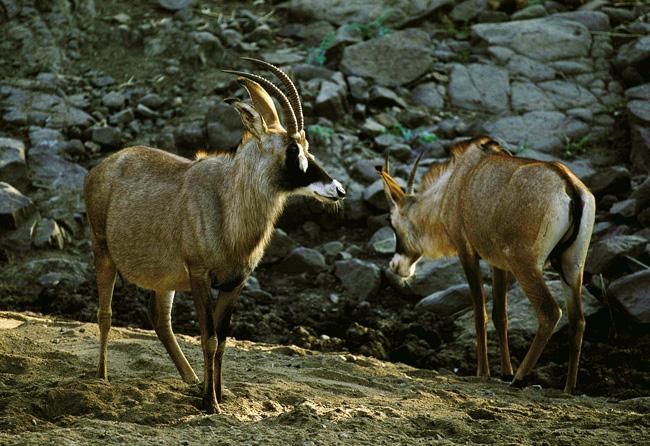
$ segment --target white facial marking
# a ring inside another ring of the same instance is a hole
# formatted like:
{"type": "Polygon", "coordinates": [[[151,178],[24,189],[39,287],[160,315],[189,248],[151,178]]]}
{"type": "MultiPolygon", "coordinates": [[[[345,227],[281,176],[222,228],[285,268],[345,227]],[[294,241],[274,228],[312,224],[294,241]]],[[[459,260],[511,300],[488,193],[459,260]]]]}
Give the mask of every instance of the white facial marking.
{"type": "Polygon", "coordinates": [[[345,193],[343,186],[337,180],[333,180],[327,184],[320,182],[313,183],[306,187],[308,191],[320,197],[329,198],[335,200],[341,198],[345,193]]]}
{"type": "Polygon", "coordinates": [[[305,150],[301,147],[303,146],[298,145],[299,149],[298,160],[299,164],[299,168],[300,168],[302,172],[306,172],[308,167],[308,160],[305,154],[305,150]]]}
{"type": "Polygon", "coordinates": [[[417,262],[412,262],[406,257],[396,253],[391,260],[389,265],[391,270],[395,273],[404,278],[408,278],[414,274],[417,262]]]}

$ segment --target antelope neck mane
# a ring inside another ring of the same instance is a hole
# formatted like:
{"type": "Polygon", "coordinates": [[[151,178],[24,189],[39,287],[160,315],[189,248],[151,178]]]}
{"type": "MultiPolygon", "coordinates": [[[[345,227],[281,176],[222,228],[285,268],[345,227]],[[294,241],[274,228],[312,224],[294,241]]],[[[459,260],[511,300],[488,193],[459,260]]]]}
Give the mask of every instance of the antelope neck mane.
{"type": "Polygon", "coordinates": [[[481,136],[474,138],[459,142],[450,151],[451,155],[449,160],[440,163],[436,163],[432,165],[427,173],[423,176],[419,190],[426,190],[440,178],[450,169],[453,168],[454,164],[469,150],[473,148],[477,148],[486,154],[493,154],[510,157],[511,155],[499,145],[496,141],[489,137],[485,136],[481,136]]]}

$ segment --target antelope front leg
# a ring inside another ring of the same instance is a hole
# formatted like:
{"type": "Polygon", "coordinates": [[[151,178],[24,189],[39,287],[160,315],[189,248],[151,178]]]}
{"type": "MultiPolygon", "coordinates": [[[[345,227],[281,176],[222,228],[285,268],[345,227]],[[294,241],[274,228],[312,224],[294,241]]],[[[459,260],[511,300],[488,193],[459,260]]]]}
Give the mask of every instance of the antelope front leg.
{"type": "Polygon", "coordinates": [[[472,298],[473,310],[477,339],[477,376],[486,377],[490,376],[487,351],[487,314],[479,263],[477,254],[472,253],[465,253],[459,257],[468,281],[472,298]]]}
{"type": "Polygon", "coordinates": [[[509,381],[513,379],[513,371],[511,363],[508,340],[508,325],[507,302],[508,271],[493,267],[492,271],[493,293],[493,305],[492,318],[500,346],[501,362],[501,371],[503,379],[509,381]]]}
{"type": "Polygon", "coordinates": [[[215,360],[215,385],[217,401],[221,404],[223,395],[222,392],[223,387],[222,372],[223,359],[225,351],[227,337],[229,333],[230,321],[234,305],[238,298],[243,287],[243,283],[238,285],[234,289],[228,290],[220,289],[213,313],[213,319],[215,324],[218,342],[215,360]]]}
{"type": "Polygon", "coordinates": [[[220,409],[217,401],[215,389],[215,357],[218,343],[212,314],[213,312],[213,305],[211,291],[211,282],[207,271],[203,270],[194,270],[190,268],[190,277],[191,291],[197,314],[201,336],[201,341],[204,358],[204,372],[203,393],[202,402],[204,410],[209,413],[219,413],[220,409]]]}

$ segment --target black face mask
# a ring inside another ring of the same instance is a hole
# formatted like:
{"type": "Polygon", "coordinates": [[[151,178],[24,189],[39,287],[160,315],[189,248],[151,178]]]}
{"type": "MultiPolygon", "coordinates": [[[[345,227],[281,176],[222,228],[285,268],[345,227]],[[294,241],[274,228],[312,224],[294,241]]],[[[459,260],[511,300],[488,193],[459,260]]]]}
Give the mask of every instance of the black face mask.
{"type": "Polygon", "coordinates": [[[286,154],[285,166],[282,183],[285,190],[290,191],[316,183],[321,182],[325,184],[331,182],[332,178],[328,175],[316,161],[308,158],[308,164],[307,169],[304,173],[300,168],[299,155],[300,148],[295,142],[291,142],[287,147],[286,154]]]}

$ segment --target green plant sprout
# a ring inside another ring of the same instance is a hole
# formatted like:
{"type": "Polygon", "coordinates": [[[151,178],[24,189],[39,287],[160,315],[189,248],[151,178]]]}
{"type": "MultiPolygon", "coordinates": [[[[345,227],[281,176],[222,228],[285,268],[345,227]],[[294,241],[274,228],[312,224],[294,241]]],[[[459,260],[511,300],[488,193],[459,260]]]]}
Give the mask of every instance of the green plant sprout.
{"type": "Polygon", "coordinates": [[[318,47],[310,48],[308,51],[307,59],[307,63],[318,65],[324,65],[326,61],[326,51],[333,46],[336,41],[336,35],[334,31],[329,31],[323,38],[320,43],[318,47]]]}
{"type": "Polygon", "coordinates": [[[327,141],[331,140],[332,136],[333,136],[334,132],[333,128],[316,124],[308,126],[308,132],[317,138],[327,141]]]}
{"type": "Polygon", "coordinates": [[[567,137],[565,139],[566,142],[565,147],[564,154],[566,158],[572,158],[579,154],[584,153],[587,147],[590,142],[590,135],[586,135],[575,141],[574,141],[567,137]]]}

